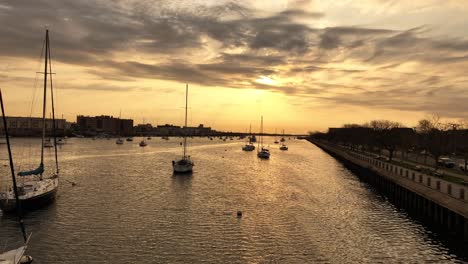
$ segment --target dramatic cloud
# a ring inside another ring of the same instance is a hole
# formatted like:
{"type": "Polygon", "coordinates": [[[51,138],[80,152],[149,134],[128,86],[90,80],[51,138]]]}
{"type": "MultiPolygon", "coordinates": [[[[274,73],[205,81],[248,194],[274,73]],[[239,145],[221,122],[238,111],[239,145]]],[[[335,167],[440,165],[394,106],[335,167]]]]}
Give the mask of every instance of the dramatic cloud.
{"type": "MultiPolygon", "coordinates": [[[[332,10],[315,8],[315,1],[295,1],[285,7],[268,10],[263,10],[246,2],[162,1],[120,1],[24,0],[6,0],[0,6],[0,57],[10,61],[18,58],[37,60],[45,26],[50,27],[54,59],[68,67],[76,67],[92,85],[79,85],[69,82],[69,89],[94,89],[102,91],[140,90],[137,81],[160,80],[186,82],[211,87],[267,90],[299,98],[308,98],[330,104],[339,104],[388,109],[397,109],[418,112],[437,112],[450,117],[468,118],[468,80],[465,76],[468,69],[468,37],[433,33],[434,25],[398,26],[348,24],[330,23],[332,10]]],[[[351,8],[367,13],[371,8],[383,3],[392,14],[409,10],[433,10],[437,1],[427,4],[417,1],[409,8],[394,1],[369,0],[351,8]]],[[[18,77],[0,73],[0,79],[12,82],[18,77]]],[[[460,2],[450,1],[450,8],[467,7],[460,2]]],[[[339,4],[332,4],[333,9],[344,8],[339,4]]]]}

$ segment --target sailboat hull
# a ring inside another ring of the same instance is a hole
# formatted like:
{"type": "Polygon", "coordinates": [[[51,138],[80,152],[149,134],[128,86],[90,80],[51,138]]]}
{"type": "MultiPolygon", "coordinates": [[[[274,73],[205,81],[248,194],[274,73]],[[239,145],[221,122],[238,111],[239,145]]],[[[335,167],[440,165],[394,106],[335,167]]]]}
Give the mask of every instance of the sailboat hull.
{"type": "MultiPolygon", "coordinates": [[[[58,184],[56,187],[49,190],[45,192],[26,198],[20,196],[20,198],[22,209],[29,210],[34,210],[46,206],[50,204],[55,200],[58,189],[58,184]]],[[[5,213],[10,213],[16,211],[16,203],[15,199],[3,197],[7,195],[2,194],[2,197],[0,197],[0,209],[5,213]]]]}
{"type": "Polygon", "coordinates": [[[173,169],[174,173],[191,173],[193,169],[194,164],[193,163],[191,160],[186,160],[182,159],[182,160],[172,162],[173,166],[173,169]]]}

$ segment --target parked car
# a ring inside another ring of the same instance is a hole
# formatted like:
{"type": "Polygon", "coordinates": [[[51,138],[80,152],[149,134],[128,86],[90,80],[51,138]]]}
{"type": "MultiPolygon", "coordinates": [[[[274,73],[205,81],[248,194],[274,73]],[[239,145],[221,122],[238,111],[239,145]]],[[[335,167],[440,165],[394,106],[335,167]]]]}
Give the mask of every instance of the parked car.
{"type": "Polygon", "coordinates": [[[438,165],[443,166],[447,168],[454,168],[456,164],[453,160],[447,157],[441,157],[443,158],[439,158],[438,163],[438,165]]]}
{"type": "MultiPolygon", "coordinates": [[[[465,164],[462,162],[463,163],[459,163],[459,169],[463,171],[465,171],[465,164]]],[[[468,160],[466,163],[467,167],[468,165],[468,160]]]]}

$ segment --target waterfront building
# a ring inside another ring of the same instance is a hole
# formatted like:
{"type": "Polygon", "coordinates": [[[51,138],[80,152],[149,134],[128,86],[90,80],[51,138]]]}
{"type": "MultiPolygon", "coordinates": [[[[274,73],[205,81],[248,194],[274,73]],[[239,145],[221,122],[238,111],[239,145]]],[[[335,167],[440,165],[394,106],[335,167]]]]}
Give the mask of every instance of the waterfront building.
{"type": "Polygon", "coordinates": [[[111,116],[102,115],[100,116],[89,116],[77,115],[77,128],[78,132],[85,134],[93,135],[97,134],[120,135],[126,136],[129,135],[133,135],[133,119],[122,119],[111,116]]]}
{"type": "MultiPolygon", "coordinates": [[[[6,117],[7,125],[9,132],[10,136],[40,136],[42,133],[42,129],[43,123],[41,117],[6,117]]],[[[69,129],[71,124],[64,119],[55,119],[56,132],[59,136],[64,134],[69,129]]],[[[46,118],[46,122],[45,123],[47,136],[51,136],[53,124],[52,119],[46,118]]],[[[3,135],[4,133],[3,123],[0,123],[0,130],[3,135]]]]}

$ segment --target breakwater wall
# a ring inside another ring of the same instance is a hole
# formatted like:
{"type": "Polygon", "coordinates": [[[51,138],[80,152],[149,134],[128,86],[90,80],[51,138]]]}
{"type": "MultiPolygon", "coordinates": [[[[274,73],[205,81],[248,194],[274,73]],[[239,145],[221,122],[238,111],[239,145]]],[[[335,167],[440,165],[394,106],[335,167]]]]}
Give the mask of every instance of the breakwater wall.
{"type": "Polygon", "coordinates": [[[408,213],[441,230],[446,231],[461,239],[465,245],[468,243],[468,188],[466,185],[454,183],[426,173],[390,162],[378,159],[367,154],[353,151],[332,144],[312,140],[311,142],[331,155],[345,163],[350,169],[355,171],[358,177],[384,192],[391,202],[405,209],[408,213]]]}

